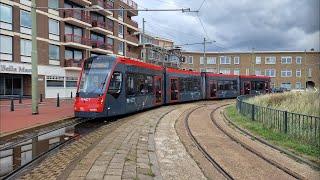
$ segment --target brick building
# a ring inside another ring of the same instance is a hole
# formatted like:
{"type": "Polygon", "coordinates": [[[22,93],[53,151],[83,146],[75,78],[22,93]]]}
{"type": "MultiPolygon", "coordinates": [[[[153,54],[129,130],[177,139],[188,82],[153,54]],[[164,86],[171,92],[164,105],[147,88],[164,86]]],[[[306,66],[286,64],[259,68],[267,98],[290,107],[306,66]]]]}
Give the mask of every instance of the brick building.
{"type": "MultiPolygon", "coordinates": [[[[105,54],[113,54],[117,56],[124,56],[134,58],[138,58],[140,54],[138,47],[139,39],[135,32],[139,31],[137,22],[132,20],[133,17],[138,15],[137,4],[131,0],[37,0],[37,38],[38,62],[39,66],[38,70],[39,76],[38,80],[39,92],[48,98],[55,97],[59,93],[62,97],[70,96],[71,92],[75,93],[77,80],[80,69],[81,62],[86,58],[96,55],[105,54]],[[85,11],[80,8],[93,8],[98,9],[95,11],[85,11]],[[107,9],[130,9],[127,11],[110,11],[107,9]],[[72,9],[57,10],[57,8],[76,8],[72,9]]],[[[27,96],[31,95],[31,7],[31,0],[0,0],[0,76],[0,96],[22,95],[27,96]]]]}
{"type": "Polygon", "coordinates": [[[320,52],[310,51],[257,51],[253,52],[206,52],[206,60],[204,60],[203,52],[182,52],[186,59],[184,63],[181,64],[181,68],[196,71],[220,73],[226,74],[259,75],[266,75],[272,77],[271,87],[283,87],[289,89],[303,89],[310,86],[315,86],[318,90],[320,87],[320,52]]]}

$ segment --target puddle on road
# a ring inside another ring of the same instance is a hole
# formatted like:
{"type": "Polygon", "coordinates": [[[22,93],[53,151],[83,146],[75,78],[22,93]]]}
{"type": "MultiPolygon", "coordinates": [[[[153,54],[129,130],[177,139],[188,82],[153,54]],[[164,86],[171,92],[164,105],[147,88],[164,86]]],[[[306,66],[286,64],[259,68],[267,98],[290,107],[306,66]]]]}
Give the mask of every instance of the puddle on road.
{"type": "Polygon", "coordinates": [[[67,141],[71,138],[77,136],[84,135],[92,131],[101,126],[101,123],[93,122],[88,122],[86,123],[81,123],[75,126],[71,126],[62,128],[43,134],[37,136],[31,139],[29,138],[16,145],[4,144],[0,146],[0,179],[24,165],[28,163],[43,153],[44,153],[67,141]]]}

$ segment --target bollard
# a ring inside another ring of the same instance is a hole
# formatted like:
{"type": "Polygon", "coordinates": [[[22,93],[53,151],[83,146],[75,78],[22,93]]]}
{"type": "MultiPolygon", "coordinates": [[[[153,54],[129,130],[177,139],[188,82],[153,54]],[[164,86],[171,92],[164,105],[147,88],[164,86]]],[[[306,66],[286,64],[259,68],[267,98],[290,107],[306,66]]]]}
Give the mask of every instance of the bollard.
{"type": "Polygon", "coordinates": [[[71,90],[71,100],[73,97],[73,92],[71,90]]]}
{"type": "Polygon", "coordinates": [[[60,104],[59,93],[57,95],[57,107],[60,107],[60,104]]]}
{"type": "Polygon", "coordinates": [[[20,93],[19,100],[19,104],[22,104],[22,95],[20,93]]]}
{"type": "Polygon", "coordinates": [[[40,94],[40,102],[43,102],[43,96],[44,95],[40,94]]]}
{"type": "Polygon", "coordinates": [[[11,106],[10,110],[13,111],[14,111],[14,101],[12,97],[11,100],[11,106]]]}

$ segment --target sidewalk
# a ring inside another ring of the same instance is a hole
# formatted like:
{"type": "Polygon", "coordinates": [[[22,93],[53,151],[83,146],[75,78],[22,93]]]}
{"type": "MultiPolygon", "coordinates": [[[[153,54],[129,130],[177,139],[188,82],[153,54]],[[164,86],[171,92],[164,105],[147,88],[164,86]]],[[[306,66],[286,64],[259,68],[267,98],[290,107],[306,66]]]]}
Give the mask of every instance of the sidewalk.
{"type": "Polygon", "coordinates": [[[70,99],[60,99],[60,107],[56,107],[56,99],[45,99],[39,106],[39,115],[32,115],[32,108],[31,99],[23,99],[21,104],[19,104],[19,100],[14,100],[14,111],[10,111],[10,107],[11,101],[9,100],[0,100],[0,137],[20,131],[55,122],[68,118],[72,117],[74,116],[73,107],[74,100],[70,99]]]}

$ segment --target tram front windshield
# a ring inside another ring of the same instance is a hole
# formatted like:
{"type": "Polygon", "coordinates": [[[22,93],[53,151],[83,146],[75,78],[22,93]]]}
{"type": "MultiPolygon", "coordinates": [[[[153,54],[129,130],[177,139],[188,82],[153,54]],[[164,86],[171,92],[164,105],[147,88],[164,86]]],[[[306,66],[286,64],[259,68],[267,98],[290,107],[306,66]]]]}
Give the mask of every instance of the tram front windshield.
{"type": "Polygon", "coordinates": [[[79,90],[79,96],[81,97],[92,98],[102,96],[105,91],[106,87],[107,79],[110,73],[114,59],[113,57],[94,57],[87,59],[84,63],[84,65],[81,78],[79,90]]]}

